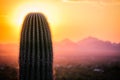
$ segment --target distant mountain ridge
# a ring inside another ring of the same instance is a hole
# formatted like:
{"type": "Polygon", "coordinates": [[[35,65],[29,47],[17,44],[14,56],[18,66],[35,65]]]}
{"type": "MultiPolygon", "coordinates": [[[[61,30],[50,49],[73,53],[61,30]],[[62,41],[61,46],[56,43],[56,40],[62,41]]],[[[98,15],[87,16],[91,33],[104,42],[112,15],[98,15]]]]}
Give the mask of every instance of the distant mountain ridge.
{"type": "Polygon", "coordinates": [[[111,43],[110,41],[103,41],[93,37],[89,37],[87,38],[82,40],[78,42],[79,46],[80,46],[82,50],[84,48],[88,49],[88,51],[90,50],[93,51],[91,50],[95,51],[104,52],[102,51],[107,52],[120,52],[120,42],[119,44],[115,43],[111,43]]]}
{"type": "MultiPolygon", "coordinates": [[[[104,53],[110,54],[112,53],[116,54],[120,54],[120,43],[112,43],[109,41],[105,41],[98,39],[94,37],[88,37],[86,38],[81,40],[77,42],[74,42],[68,39],[65,39],[59,42],[53,42],[53,46],[54,54],[68,54],[73,53],[71,54],[75,54],[79,55],[77,54],[81,54],[85,53],[84,54],[88,53],[92,54],[93,53],[97,54],[104,53]]],[[[0,53],[1,55],[5,55],[5,53],[17,54],[18,56],[19,50],[19,45],[17,44],[0,44],[0,53]]]]}
{"type": "Polygon", "coordinates": [[[56,49],[53,49],[57,52],[61,52],[61,51],[65,53],[70,53],[70,51],[76,53],[110,53],[108,54],[113,53],[120,54],[120,43],[116,44],[118,43],[112,43],[109,41],[103,41],[93,37],[88,37],[84,39],[77,42],[76,43],[71,41],[72,40],[66,39],[62,41],[57,44],[54,44],[54,48],[56,49]]]}

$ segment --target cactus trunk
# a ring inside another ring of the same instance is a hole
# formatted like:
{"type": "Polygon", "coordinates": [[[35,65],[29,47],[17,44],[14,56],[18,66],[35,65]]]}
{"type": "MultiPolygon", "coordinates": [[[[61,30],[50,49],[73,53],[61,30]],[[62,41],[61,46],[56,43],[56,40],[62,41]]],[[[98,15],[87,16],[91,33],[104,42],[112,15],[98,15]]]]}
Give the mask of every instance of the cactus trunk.
{"type": "Polygon", "coordinates": [[[19,70],[19,80],[53,80],[53,72],[52,68],[53,60],[53,55],[52,46],[51,35],[48,23],[44,15],[40,13],[31,13],[27,15],[24,21],[22,28],[21,34],[20,47],[19,64],[20,69],[19,70]]]}

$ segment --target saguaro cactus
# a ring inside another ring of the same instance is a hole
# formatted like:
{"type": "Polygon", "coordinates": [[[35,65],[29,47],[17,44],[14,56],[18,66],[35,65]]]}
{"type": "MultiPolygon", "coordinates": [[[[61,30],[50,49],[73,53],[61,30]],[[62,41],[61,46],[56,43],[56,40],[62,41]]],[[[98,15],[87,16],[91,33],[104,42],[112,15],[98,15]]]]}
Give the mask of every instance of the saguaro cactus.
{"type": "Polygon", "coordinates": [[[52,68],[53,58],[52,43],[51,39],[51,35],[48,23],[44,15],[40,13],[29,13],[26,17],[23,23],[21,34],[20,47],[19,64],[20,69],[19,70],[19,76],[20,80],[53,80],[53,72],[52,68]]]}

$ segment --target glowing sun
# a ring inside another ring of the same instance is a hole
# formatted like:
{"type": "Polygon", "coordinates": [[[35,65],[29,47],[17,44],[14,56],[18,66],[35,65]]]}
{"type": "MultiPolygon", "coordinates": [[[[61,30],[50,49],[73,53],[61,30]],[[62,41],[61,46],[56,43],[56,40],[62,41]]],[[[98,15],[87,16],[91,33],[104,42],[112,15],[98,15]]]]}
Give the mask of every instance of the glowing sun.
{"type": "Polygon", "coordinates": [[[35,2],[31,2],[27,3],[24,3],[17,6],[19,7],[16,7],[13,11],[10,16],[11,17],[9,21],[14,25],[18,27],[21,27],[22,25],[22,21],[23,23],[24,18],[28,13],[33,12],[39,12],[44,14],[48,20],[49,23],[52,28],[56,27],[59,23],[60,22],[60,18],[58,17],[60,17],[58,13],[57,8],[52,5],[46,3],[45,5],[45,3],[35,2]]]}

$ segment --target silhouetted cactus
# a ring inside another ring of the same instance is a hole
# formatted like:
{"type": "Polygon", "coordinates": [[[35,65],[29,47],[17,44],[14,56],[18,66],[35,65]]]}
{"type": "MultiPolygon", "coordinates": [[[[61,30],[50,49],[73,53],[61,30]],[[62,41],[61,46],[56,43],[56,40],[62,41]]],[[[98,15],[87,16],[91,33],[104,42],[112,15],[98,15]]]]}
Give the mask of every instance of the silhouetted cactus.
{"type": "Polygon", "coordinates": [[[19,72],[20,72],[19,74],[20,76],[19,75],[20,80],[53,80],[53,72],[52,68],[53,58],[52,43],[51,39],[51,35],[48,23],[44,15],[40,13],[29,13],[26,17],[23,24],[21,34],[20,47],[19,64],[20,69],[19,72]]]}

